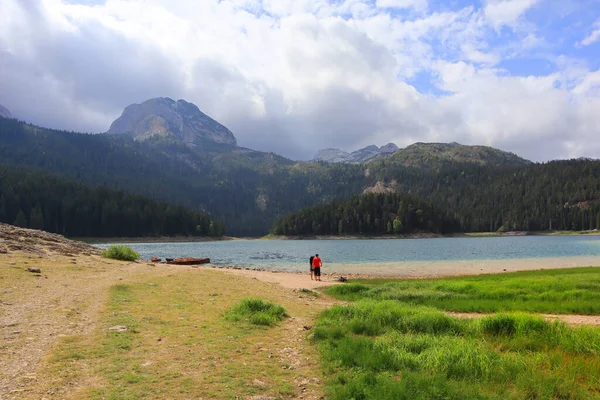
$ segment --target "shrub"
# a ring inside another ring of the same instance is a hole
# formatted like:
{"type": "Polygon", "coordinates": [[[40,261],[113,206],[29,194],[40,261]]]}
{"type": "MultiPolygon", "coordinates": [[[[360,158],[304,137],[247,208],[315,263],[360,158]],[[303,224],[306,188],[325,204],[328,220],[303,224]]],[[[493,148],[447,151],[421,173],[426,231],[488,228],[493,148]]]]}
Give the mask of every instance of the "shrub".
{"type": "Polygon", "coordinates": [[[250,299],[245,299],[234,306],[226,313],[226,319],[233,321],[245,321],[255,325],[271,326],[288,316],[286,310],[281,306],[261,300],[261,299],[252,298],[250,299]]]}
{"type": "Polygon", "coordinates": [[[139,259],[140,255],[131,248],[127,246],[121,245],[113,245],[108,248],[101,253],[103,257],[113,259],[125,261],[134,261],[139,259]]]}

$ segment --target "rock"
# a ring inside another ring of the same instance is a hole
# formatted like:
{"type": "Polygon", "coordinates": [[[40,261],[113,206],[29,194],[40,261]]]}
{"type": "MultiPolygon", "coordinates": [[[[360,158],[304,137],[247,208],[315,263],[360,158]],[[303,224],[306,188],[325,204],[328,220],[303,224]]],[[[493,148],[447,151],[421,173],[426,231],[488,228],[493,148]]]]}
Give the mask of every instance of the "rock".
{"type": "Polygon", "coordinates": [[[40,256],[47,256],[49,252],[55,252],[64,255],[69,255],[85,253],[97,255],[101,254],[101,250],[85,243],[66,239],[63,235],[54,234],[39,230],[21,228],[8,224],[0,223],[0,242],[3,242],[3,247],[10,251],[22,251],[40,256]]]}
{"type": "Polygon", "coordinates": [[[347,278],[343,276],[340,276],[337,280],[341,282],[346,282],[347,280],[347,278]]]}
{"type": "Polygon", "coordinates": [[[324,161],[334,163],[360,163],[368,161],[381,154],[388,154],[393,153],[399,149],[394,143],[388,143],[388,144],[380,148],[374,145],[371,145],[360,149],[350,153],[338,149],[332,148],[322,149],[317,152],[312,161],[324,161]]]}
{"type": "Polygon", "coordinates": [[[266,383],[258,379],[254,379],[253,383],[251,383],[255,386],[259,386],[262,387],[266,386],[266,383]]]}
{"type": "Polygon", "coordinates": [[[177,258],[173,259],[167,258],[166,260],[168,264],[185,265],[196,265],[201,264],[210,263],[210,258],[197,258],[188,257],[184,258],[177,258]]]}
{"type": "Polygon", "coordinates": [[[115,326],[108,328],[108,331],[115,332],[124,332],[128,330],[128,327],[126,326],[115,326]]]}
{"type": "Polygon", "coordinates": [[[28,273],[29,272],[36,273],[41,273],[41,269],[39,268],[27,268],[28,273]]]}
{"type": "Polygon", "coordinates": [[[11,113],[8,109],[1,105],[0,106],[0,117],[7,118],[13,118],[12,114],[11,113]]]}
{"type": "Polygon", "coordinates": [[[157,257],[151,257],[151,262],[161,262],[161,258],[157,257]]]}
{"type": "Polygon", "coordinates": [[[4,246],[1,246],[0,249],[0,254],[6,254],[8,253],[8,249],[4,246]]]}

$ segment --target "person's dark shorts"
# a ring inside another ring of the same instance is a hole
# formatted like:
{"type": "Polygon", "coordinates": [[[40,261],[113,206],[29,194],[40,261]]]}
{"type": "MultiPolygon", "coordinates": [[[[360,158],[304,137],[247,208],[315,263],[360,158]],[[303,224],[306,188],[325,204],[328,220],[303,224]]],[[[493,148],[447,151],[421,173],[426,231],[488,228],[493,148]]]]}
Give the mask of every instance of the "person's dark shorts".
{"type": "Polygon", "coordinates": [[[310,272],[313,272],[313,268],[314,267],[310,266],[310,272]]]}
{"type": "Polygon", "coordinates": [[[320,278],[321,274],[320,272],[321,268],[320,267],[317,267],[313,268],[313,271],[315,276],[319,276],[320,278]]]}

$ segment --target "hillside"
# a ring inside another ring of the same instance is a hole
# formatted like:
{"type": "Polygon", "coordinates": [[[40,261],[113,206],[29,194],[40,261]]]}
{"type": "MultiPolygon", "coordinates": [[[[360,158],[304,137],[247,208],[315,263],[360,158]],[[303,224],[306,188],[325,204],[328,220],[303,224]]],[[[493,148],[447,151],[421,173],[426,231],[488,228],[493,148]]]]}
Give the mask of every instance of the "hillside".
{"type": "Polygon", "coordinates": [[[432,169],[448,163],[472,163],[481,165],[500,166],[525,166],[533,163],[512,153],[506,152],[493,148],[485,146],[468,146],[455,143],[416,143],[403,149],[396,151],[388,158],[389,162],[405,166],[428,168],[432,169]]]}
{"type": "Polygon", "coordinates": [[[154,236],[221,236],[225,232],[222,224],[206,215],[177,206],[155,201],[145,197],[102,187],[93,187],[43,173],[29,167],[7,167],[0,164],[0,222],[10,223],[20,227],[39,229],[72,237],[131,237],[154,236]]]}

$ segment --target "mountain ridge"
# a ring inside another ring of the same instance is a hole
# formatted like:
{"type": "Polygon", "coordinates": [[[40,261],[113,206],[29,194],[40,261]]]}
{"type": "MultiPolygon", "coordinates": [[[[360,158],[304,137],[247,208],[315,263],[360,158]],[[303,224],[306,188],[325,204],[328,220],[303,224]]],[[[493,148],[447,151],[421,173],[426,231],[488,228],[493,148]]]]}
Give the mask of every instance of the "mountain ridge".
{"type": "Polygon", "coordinates": [[[336,148],[319,149],[311,161],[337,162],[348,163],[359,163],[366,162],[382,154],[392,153],[398,150],[398,146],[393,143],[389,143],[381,147],[374,145],[370,145],[362,148],[350,153],[344,151],[336,148]]]}

